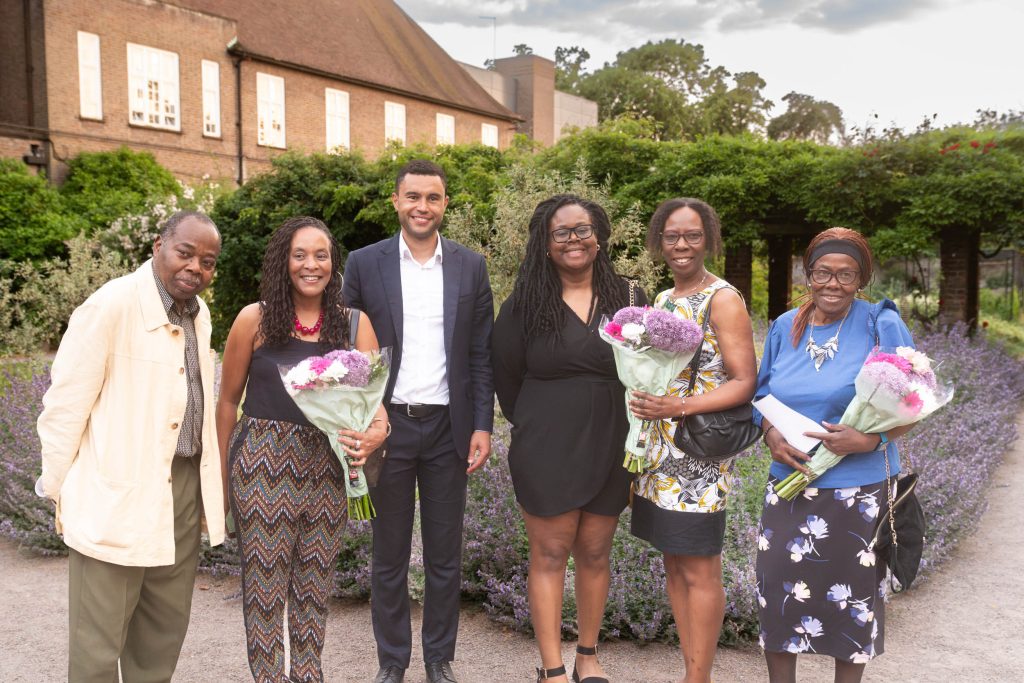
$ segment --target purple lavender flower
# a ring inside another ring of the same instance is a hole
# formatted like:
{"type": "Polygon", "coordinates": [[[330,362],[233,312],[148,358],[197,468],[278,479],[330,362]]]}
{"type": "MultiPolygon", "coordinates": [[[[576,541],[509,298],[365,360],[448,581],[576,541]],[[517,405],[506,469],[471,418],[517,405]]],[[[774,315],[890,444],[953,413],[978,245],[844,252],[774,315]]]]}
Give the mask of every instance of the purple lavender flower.
{"type": "Polygon", "coordinates": [[[668,311],[657,309],[651,309],[646,312],[644,323],[646,328],[646,337],[652,347],[675,353],[691,352],[698,347],[702,340],[702,334],[701,327],[691,320],[684,319],[668,311]]]}
{"type": "Polygon", "coordinates": [[[619,310],[613,317],[613,321],[621,326],[629,323],[636,324],[641,324],[644,316],[644,307],[628,306],[619,310]]]}

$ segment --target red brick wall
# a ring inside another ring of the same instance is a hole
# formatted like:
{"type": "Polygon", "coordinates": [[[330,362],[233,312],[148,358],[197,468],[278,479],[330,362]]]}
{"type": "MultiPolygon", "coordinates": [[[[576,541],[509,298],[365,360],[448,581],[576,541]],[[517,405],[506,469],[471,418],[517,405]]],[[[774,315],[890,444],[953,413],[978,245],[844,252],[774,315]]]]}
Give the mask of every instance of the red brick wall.
{"type": "MultiPolygon", "coordinates": [[[[157,160],[184,179],[197,179],[205,175],[219,180],[235,178],[236,143],[234,121],[235,84],[231,61],[225,47],[235,34],[234,21],[186,10],[167,4],[137,0],[46,0],[46,55],[50,129],[56,158],[62,161],[80,152],[109,150],[122,145],[153,153],[157,160]],[[178,53],[181,132],[174,132],[130,125],[126,43],[131,42],[178,53]],[[77,30],[98,34],[100,38],[103,121],[80,119],[77,44],[77,30]],[[222,139],[202,137],[201,61],[205,59],[220,63],[222,139]]],[[[61,177],[61,164],[54,164],[54,175],[61,177]]]]}
{"type": "MultiPolygon", "coordinates": [[[[80,152],[112,150],[122,145],[151,153],[182,180],[194,180],[206,177],[231,183],[237,178],[236,76],[232,58],[225,48],[236,34],[234,21],[150,0],[46,0],[46,63],[51,136],[54,146],[54,176],[59,182],[67,172],[62,162],[80,152]],[[178,53],[181,131],[175,132],[130,125],[126,44],[130,42],[178,53]],[[80,119],[77,38],[79,29],[100,36],[103,121],[80,119]],[[220,63],[221,139],[203,137],[201,61],[205,59],[220,63]]],[[[324,87],[350,92],[350,138],[353,148],[372,158],[384,148],[384,101],[406,104],[406,144],[435,144],[437,112],[456,117],[456,143],[479,142],[483,121],[499,125],[499,147],[508,147],[516,128],[512,123],[273,65],[247,61],[242,63],[242,136],[246,178],[269,167],[269,160],[284,150],[257,145],[256,71],[284,77],[286,141],[288,150],[325,151],[326,137],[324,87]]]]}
{"type": "Polygon", "coordinates": [[[974,329],[978,320],[979,276],[978,261],[979,233],[960,228],[946,228],[941,231],[940,250],[940,300],[939,323],[945,325],[950,325],[959,321],[967,322],[970,328],[974,329]]]}

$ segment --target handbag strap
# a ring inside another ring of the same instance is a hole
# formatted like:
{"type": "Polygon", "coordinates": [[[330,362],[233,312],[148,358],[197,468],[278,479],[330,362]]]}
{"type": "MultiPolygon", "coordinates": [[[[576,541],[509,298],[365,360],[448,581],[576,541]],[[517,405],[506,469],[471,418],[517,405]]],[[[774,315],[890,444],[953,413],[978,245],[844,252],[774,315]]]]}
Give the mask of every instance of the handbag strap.
{"type": "Polygon", "coordinates": [[[711,306],[714,295],[720,290],[717,289],[709,295],[704,308],[704,316],[701,329],[701,340],[700,345],[694,354],[689,366],[690,372],[690,377],[689,382],[685,396],[691,396],[696,382],[696,377],[699,370],[699,366],[701,354],[709,323],[711,312],[711,306]]]}
{"type": "Polygon", "coordinates": [[[349,310],[349,349],[355,349],[358,329],[360,320],[360,312],[354,308],[349,310]]]}
{"type": "Polygon", "coordinates": [[[629,304],[630,308],[635,306],[636,294],[635,295],[637,284],[634,280],[628,279],[626,281],[628,290],[629,304]]]}

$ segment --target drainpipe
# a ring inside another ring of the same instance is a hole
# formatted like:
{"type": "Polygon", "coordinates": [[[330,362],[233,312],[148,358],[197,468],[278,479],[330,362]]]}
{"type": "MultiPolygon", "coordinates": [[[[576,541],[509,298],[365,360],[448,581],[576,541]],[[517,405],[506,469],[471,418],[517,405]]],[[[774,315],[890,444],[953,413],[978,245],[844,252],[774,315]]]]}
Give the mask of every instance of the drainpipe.
{"type": "Polygon", "coordinates": [[[236,119],[235,123],[237,142],[237,182],[240,188],[244,181],[244,162],[243,139],[242,112],[242,79],[241,68],[242,58],[237,57],[232,60],[235,69],[236,91],[236,119]]]}

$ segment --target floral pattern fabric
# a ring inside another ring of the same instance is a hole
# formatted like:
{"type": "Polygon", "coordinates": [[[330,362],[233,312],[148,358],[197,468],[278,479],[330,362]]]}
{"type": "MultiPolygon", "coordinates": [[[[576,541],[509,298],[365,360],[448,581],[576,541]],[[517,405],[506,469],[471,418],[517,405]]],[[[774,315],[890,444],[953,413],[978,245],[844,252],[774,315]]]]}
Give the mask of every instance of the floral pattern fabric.
{"type": "Polygon", "coordinates": [[[774,492],[775,477],[771,477],[766,485],[764,510],[759,528],[756,570],[760,625],[760,644],[766,651],[822,654],[854,663],[865,663],[883,652],[886,584],[886,570],[869,545],[879,514],[886,504],[885,482],[845,488],[807,488],[793,501],[781,500],[774,492]]]}
{"type": "MultiPolygon", "coordinates": [[[[634,492],[666,510],[706,513],[720,512],[726,508],[726,497],[731,485],[732,459],[711,463],[694,460],[675,447],[673,438],[677,424],[674,420],[662,420],[653,424],[649,435],[648,458],[653,465],[635,479],[634,492]]],[[[708,393],[727,380],[724,363],[714,329],[709,325],[704,336],[697,376],[692,395],[708,393]]],[[[719,289],[733,287],[723,280],[717,280],[700,291],[688,296],[676,299],[671,296],[672,290],[663,291],[656,298],[653,305],[700,324],[704,321],[710,296],[719,289]]],[[[684,395],[689,385],[691,371],[688,365],[671,384],[667,393],[672,396],[684,395]]]]}

